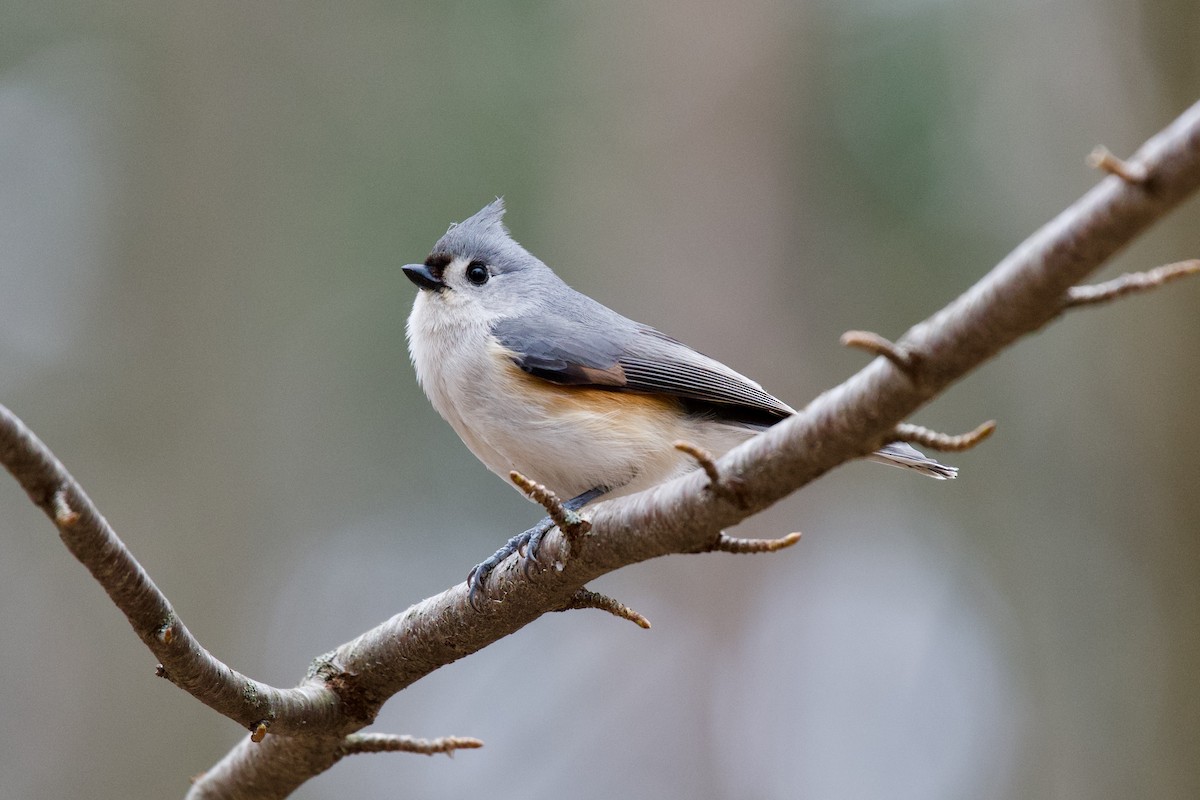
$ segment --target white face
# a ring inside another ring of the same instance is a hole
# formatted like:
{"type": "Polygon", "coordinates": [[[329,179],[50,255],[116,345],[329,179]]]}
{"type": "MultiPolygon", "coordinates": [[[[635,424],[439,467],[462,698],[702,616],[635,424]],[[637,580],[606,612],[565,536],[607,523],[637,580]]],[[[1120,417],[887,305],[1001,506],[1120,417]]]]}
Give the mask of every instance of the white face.
{"type": "Polygon", "coordinates": [[[420,350],[430,353],[445,352],[456,344],[455,340],[479,338],[480,348],[490,324],[513,309],[506,308],[501,283],[513,279],[514,275],[498,275],[484,262],[463,257],[456,257],[446,260],[433,260],[427,262],[430,272],[445,285],[440,289],[420,288],[407,324],[410,348],[415,357],[420,350]]]}
{"type": "Polygon", "coordinates": [[[520,303],[520,296],[512,291],[515,283],[522,277],[516,272],[503,272],[480,259],[461,256],[432,257],[427,263],[430,272],[442,282],[443,287],[439,289],[421,288],[417,299],[432,308],[442,309],[439,313],[477,315],[489,321],[506,313],[513,313],[512,303],[520,303]]]}

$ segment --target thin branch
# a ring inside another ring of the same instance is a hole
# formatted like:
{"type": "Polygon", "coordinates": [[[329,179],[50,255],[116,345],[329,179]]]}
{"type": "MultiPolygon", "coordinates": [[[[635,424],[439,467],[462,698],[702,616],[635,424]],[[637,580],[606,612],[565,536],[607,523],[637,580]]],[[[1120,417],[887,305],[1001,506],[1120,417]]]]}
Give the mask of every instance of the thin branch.
{"type": "Polygon", "coordinates": [[[904,423],[897,425],[892,435],[886,441],[901,441],[921,445],[927,448],[945,452],[959,452],[971,449],[989,437],[996,430],[996,421],[989,420],[968,433],[957,435],[945,434],[919,425],[904,423]]]}
{"type": "Polygon", "coordinates": [[[643,629],[649,629],[651,625],[648,619],[640,613],[608,596],[584,588],[578,591],[565,606],[557,610],[562,611],[591,608],[601,610],[623,619],[633,622],[643,629]]]}
{"type": "Polygon", "coordinates": [[[1067,291],[1064,309],[1110,302],[1126,295],[1155,289],[1175,280],[1200,273],[1200,259],[1193,259],[1157,267],[1148,271],[1124,274],[1118,278],[1095,285],[1072,286],[1067,291]]]}
{"type": "Polygon", "coordinates": [[[741,538],[729,536],[722,531],[708,549],[712,551],[717,551],[735,554],[754,554],[775,552],[792,546],[799,542],[802,536],[801,532],[794,532],[780,538],[774,539],[741,538]]]}
{"type": "Polygon", "coordinates": [[[481,748],[484,744],[482,740],[469,737],[445,737],[429,740],[402,735],[357,733],[346,736],[343,740],[340,750],[342,756],[361,754],[392,752],[401,752],[431,755],[442,753],[452,757],[455,750],[481,748]]]}

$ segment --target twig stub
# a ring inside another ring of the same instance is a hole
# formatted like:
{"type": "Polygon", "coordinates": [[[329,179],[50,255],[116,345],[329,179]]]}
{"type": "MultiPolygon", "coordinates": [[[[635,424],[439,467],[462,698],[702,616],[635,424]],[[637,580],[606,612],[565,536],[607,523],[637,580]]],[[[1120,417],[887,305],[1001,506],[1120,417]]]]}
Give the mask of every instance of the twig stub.
{"type": "Polygon", "coordinates": [[[674,448],[692,457],[706,474],[709,482],[704,489],[726,500],[743,509],[749,506],[743,494],[740,481],[733,477],[722,476],[711,453],[696,444],[680,440],[673,444],[674,448]]]}
{"type": "Polygon", "coordinates": [[[921,361],[920,354],[903,346],[893,342],[878,334],[868,331],[852,330],[844,333],[839,341],[845,346],[861,349],[876,355],[885,357],[906,375],[915,380],[919,372],[921,361]]]}
{"type": "Polygon", "coordinates": [[[1150,176],[1148,171],[1143,165],[1122,160],[1114,155],[1102,144],[1093,149],[1087,158],[1087,163],[1091,167],[1119,177],[1128,183],[1136,185],[1142,185],[1148,182],[1150,176]]]}

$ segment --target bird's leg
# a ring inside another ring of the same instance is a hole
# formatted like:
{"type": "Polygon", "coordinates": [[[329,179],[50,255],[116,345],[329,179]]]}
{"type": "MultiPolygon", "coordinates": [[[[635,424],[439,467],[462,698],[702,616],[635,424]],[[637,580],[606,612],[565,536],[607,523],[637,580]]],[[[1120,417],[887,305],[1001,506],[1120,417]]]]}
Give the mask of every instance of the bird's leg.
{"type": "MultiPolygon", "coordinates": [[[[469,601],[472,607],[478,610],[477,597],[483,588],[483,584],[489,574],[507,558],[515,552],[521,552],[527,556],[526,571],[531,562],[537,564],[537,555],[541,542],[545,535],[556,523],[548,516],[529,529],[512,537],[491,556],[473,568],[466,579],[469,589],[469,601]]],[[[562,503],[563,509],[572,515],[585,505],[605,493],[607,489],[596,487],[562,503]]]]}

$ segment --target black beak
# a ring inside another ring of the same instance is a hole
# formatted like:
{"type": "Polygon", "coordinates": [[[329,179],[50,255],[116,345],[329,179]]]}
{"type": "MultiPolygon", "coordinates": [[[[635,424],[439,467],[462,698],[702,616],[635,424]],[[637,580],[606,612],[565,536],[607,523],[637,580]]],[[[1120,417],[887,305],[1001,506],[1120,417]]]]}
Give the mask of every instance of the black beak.
{"type": "Polygon", "coordinates": [[[402,267],[404,274],[415,284],[422,290],[439,291],[445,288],[446,284],[439,278],[434,276],[427,265],[419,264],[411,264],[402,267]]]}

